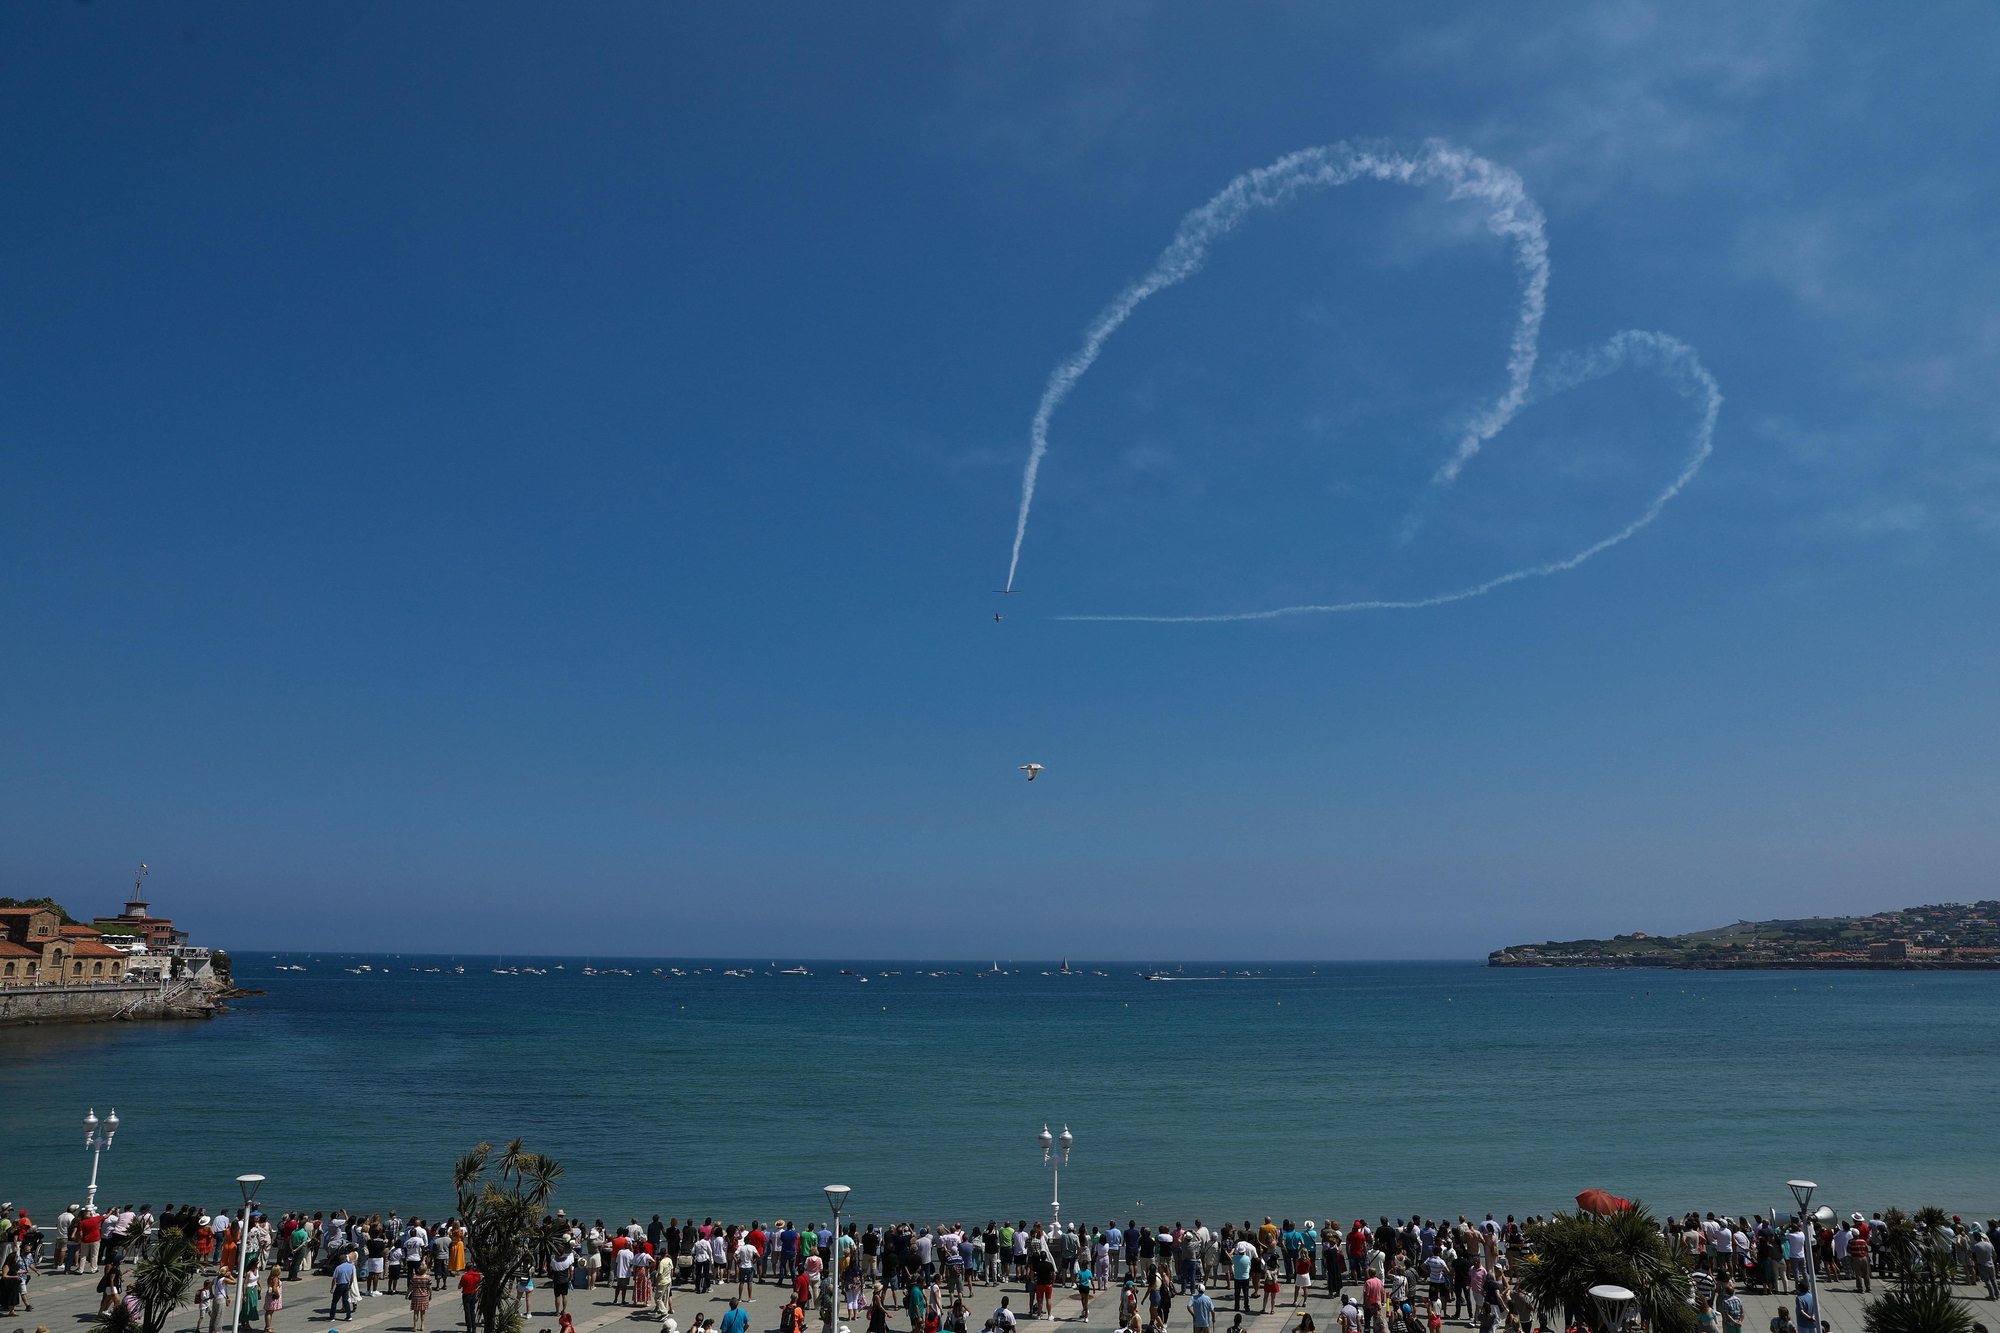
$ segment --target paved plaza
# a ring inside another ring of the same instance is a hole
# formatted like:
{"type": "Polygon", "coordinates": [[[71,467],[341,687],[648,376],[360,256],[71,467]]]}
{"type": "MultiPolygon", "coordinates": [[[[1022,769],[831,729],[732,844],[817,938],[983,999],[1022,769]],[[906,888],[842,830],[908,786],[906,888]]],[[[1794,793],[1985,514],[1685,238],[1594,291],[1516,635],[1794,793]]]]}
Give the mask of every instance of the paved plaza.
{"type": "MultiPolygon", "coordinates": [[[[95,1276],[57,1273],[43,1273],[30,1282],[27,1298],[34,1311],[0,1322],[0,1333],[34,1333],[39,1326],[53,1333],[74,1333],[94,1321],[98,1300],[95,1276]]],[[[285,1307],[274,1316],[273,1333],[317,1333],[329,1323],[330,1280],[307,1275],[285,1287],[285,1307]]],[[[658,1323],[630,1305],[614,1305],[609,1285],[570,1292],[569,1311],[579,1333],[626,1324],[638,1331],[658,1323]]],[[[400,1294],[357,1300],[354,1319],[339,1321],[342,1329],[411,1333],[412,1321],[406,1298],[400,1294]]],[[[1824,1312],[1836,1333],[1862,1333],[1862,1300],[1850,1281],[1820,1288],[1824,1312]]],[[[697,1312],[719,1321],[735,1288],[720,1284],[698,1297],[684,1286],[674,1292],[674,1318],[683,1330],[697,1312]]],[[[1018,1318],[1028,1303],[1020,1285],[978,1286],[968,1304],[975,1329],[1007,1295],[1018,1318]]],[[[781,1285],[760,1284],[755,1302],[746,1306],[754,1333],[774,1329],[787,1292],[781,1285]]],[[[454,1288],[434,1297],[427,1320],[427,1333],[462,1333],[461,1305],[454,1288]]],[[[558,1333],[547,1282],[537,1282],[525,1333],[558,1333]]],[[[1789,1305],[1790,1297],[1746,1296],[1746,1333],[1764,1333],[1779,1305],[1789,1305]]],[[[1275,1314],[1244,1318],[1247,1333],[1289,1333],[1295,1316],[1287,1295],[1275,1314]]],[[[1321,1289],[1308,1306],[1320,1331],[1337,1329],[1337,1306],[1321,1289]]],[[[1095,1294],[1089,1325],[1113,1327],[1118,1296],[1114,1290],[1095,1294]]],[[[1957,1289],[1982,1324],[2000,1310],[1979,1288],[1957,1289]]],[[[1082,1323],[1074,1291],[1059,1297],[1055,1322],[1082,1323]]],[[[192,1305],[175,1314],[166,1333],[197,1333],[192,1305]]],[[[1217,1299],[1217,1326],[1226,1330],[1232,1318],[1228,1293],[1219,1287],[1209,1293],[1217,1299]]],[[[1176,1301],[1171,1327],[1184,1333],[1189,1329],[1184,1301],[1176,1301]]],[[[899,1308],[891,1313],[891,1333],[904,1333],[908,1320],[899,1308]]],[[[1465,1320],[1447,1320],[1447,1329],[1470,1328],[1465,1320]]],[[[863,1320],[856,1320],[852,1333],[862,1333],[863,1320]]],[[[820,1328],[816,1319],[808,1324],[809,1333],[820,1328]]],[[[1877,1293],[1889,1284],[1876,1282],[1877,1293]]]]}

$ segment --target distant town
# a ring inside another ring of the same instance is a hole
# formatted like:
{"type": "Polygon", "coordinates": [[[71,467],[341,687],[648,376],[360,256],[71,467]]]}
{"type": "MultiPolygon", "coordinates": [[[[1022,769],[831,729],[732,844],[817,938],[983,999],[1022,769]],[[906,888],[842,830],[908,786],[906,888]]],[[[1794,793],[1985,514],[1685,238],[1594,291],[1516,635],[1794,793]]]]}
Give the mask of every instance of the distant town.
{"type": "Polygon", "coordinates": [[[25,898],[0,897],[0,1024],[121,1020],[160,1017],[206,1017],[216,1012],[217,1001],[231,989],[228,955],[196,944],[168,918],[153,916],[142,893],[146,868],[142,866],[135,877],[133,893],[118,916],[96,916],[89,925],[76,919],[52,897],[25,898]]]}
{"type": "Polygon", "coordinates": [[[1488,954],[1489,967],[1647,967],[1697,969],[2000,969],[2000,901],[1984,900],[1969,904],[1952,903],[1918,906],[1861,917],[1823,917],[1753,921],[1679,935],[1653,936],[1641,931],[1604,939],[1580,939],[1508,946],[1488,954]]]}

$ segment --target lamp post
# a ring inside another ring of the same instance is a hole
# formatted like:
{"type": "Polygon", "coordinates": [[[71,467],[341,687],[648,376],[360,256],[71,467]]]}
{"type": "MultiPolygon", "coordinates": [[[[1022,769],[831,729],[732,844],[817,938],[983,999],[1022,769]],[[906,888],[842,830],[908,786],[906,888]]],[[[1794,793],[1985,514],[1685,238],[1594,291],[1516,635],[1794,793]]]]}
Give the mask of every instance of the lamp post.
{"type": "Polygon", "coordinates": [[[1068,1156],[1074,1141],[1073,1136],[1066,1126],[1058,1140],[1052,1140],[1046,1123],[1037,1140],[1042,1149],[1044,1164],[1051,1166],[1053,1174],[1054,1196],[1052,1204],[1054,1227],[1058,1232],[1060,1228],[1059,1174],[1061,1165],[1066,1165],[1068,1156]],[[1059,1157],[1052,1149],[1057,1144],[1061,1148],[1059,1157]]]}
{"type": "Polygon", "coordinates": [[[1810,1201],[1817,1183],[1804,1180],[1791,1180],[1786,1183],[1797,1201],[1799,1225],[1803,1241],[1805,1271],[1815,1325],[1823,1324],[1823,1319],[1817,1303],[1815,1250],[1810,1201]]]}
{"type": "Polygon", "coordinates": [[[84,1209],[85,1215],[95,1215],[94,1199],[101,1153],[111,1147],[113,1137],[120,1123],[114,1108],[103,1123],[102,1131],[99,1130],[100,1123],[92,1107],[87,1113],[83,1123],[86,1130],[86,1149],[93,1151],[93,1166],[84,1209]]]}
{"type": "Polygon", "coordinates": [[[1588,1293],[1604,1321],[1607,1333],[1621,1333],[1630,1317],[1630,1312],[1636,1301],[1634,1293],[1628,1289],[1617,1285],[1603,1284],[1591,1287],[1588,1293]]]}
{"type": "Polygon", "coordinates": [[[842,1235],[840,1218],[843,1205],[852,1189],[844,1185],[826,1185],[823,1190],[832,1211],[832,1229],[833,1235],[829,1258],[829,1275],[824,1284],[824,1297],[825,1325],[831,1330],[837,1326],[837,1302],[841,1279],[841,1247],[842,1235]]]}
{"type": "Polygon", "coordinates": [[[248,1239],[248,1219],[257,1187],[265,1181],[265,1176],[258,1174],[245,1174],[236,1178],[244,1201],[238,1238],[239,1256],[239,1271],[232,1318],[232,1333],[239,1333],[241,1311],[244,1297],[244,1282],[247,1269],[248,1239]]]}

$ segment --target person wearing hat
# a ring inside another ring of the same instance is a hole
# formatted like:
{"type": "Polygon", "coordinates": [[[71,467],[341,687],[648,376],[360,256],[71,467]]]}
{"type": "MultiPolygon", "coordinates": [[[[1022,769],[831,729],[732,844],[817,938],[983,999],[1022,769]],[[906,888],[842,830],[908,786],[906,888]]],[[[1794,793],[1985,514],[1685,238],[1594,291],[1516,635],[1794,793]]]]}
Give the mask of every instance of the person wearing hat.
{"type": "Polygon", "coordinates": [[[1988,1235],[1977,1226],[1971,1230],[1970,1256],[1976,1275],[1986,1288],[1989,1300],[2000,1300],[2000,1281],[1996,1280],[1994,1244],[1988,1235]]]}
{"type": "Polygon", "coordinates": [[[1846,1250],[1850,1273],[1856,1283],[1856,1293],[1867,1293],[1870,1289],[1870,1273],[1871,1229],[1858,1212],[1850,1218],[1851,1229],[1846,1250]]]}

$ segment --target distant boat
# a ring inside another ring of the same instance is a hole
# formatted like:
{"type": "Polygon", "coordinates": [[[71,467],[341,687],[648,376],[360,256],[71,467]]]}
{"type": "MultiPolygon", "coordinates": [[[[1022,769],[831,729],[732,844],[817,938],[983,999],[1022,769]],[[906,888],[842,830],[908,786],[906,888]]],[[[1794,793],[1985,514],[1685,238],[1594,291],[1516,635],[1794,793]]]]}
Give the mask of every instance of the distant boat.
{"type": "Polygon", "coordinates": [[[806,967],[800,966],[795,968],[785,969],[780,972],[780,975],[791,975],[806,976],[811,974],[806,967]]]}
{"type": "Polygon", "coordinates": [[[1146,980],[1154,982],[1189,982],[1212,981],[1224,979],[1219,977],[1191,977],[1162,974],[1153,974],[1146,977],[1146,980]]]}

